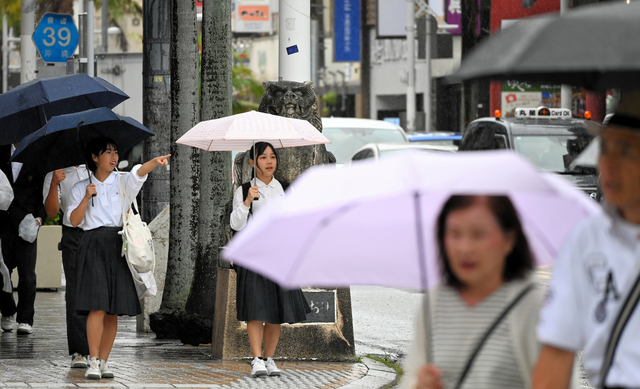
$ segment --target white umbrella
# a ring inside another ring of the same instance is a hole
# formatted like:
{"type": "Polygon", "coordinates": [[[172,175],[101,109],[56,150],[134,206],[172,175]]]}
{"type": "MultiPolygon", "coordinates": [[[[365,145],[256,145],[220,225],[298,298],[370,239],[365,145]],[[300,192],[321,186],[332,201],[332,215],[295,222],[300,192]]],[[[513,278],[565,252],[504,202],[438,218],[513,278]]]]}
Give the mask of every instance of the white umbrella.
{"type": "Polygon", "coordinates": [[[211,151],[249,150],[255,142],[264,141],[271,143],[276,148],[291,147],[329,143],[331,142],[310,123],[304,120],[284,117],[255,111],[252,111],[216,119],[200,122],[181,137],[175,142],[211,151]]]}
{"type": "Polygon", "coordinates": [[[534,254],[541,265],[551,263],[567,232],[580,220],[601,210],[599,205],[563,178],[551,173],[541,173],[521,157],[510,151],[438,153],[406,152],[376,161],[356,163],[345,169],[318,167],[311,168],[296,181],[295,191],[288,192],[281,200],[256,215],[248,225],[235,236],[223,252],[224,257],[289,287],[306,285],[332,287],[362,284],[428,289],[437,283],[439,276],[435,239],[435,222],[443,204],[452,194],[483,195],[508,195],[517,209],[534,254]]]}

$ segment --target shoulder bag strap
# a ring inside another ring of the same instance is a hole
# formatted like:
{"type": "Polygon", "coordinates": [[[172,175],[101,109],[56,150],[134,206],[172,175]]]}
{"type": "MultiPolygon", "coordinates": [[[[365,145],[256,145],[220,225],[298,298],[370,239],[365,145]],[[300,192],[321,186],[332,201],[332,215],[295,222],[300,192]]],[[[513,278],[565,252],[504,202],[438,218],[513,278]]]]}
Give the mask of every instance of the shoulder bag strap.
{"type": "Polygon", "coordinates": [[[605,351],[603,364],[601,368],[599,382],[597,388],[604,388],[605,382],[613,361],[613,358],[621,336],[632,314],[640,299],[640,274],[638,274],[634,284],[619,312],[611,332],[605,351]]]}
{"type": "Polygon", "coordinates": [[[461,388],[463,382],[468,374],[475,359],[490,336],[512,309],[528,293],[535,288],[535,284],[529,284],[516,296],[494,321],[482,337],[476,346],[475,349],[468,359],[455,387],[457,389],[461,388]]]}
{"type": "Polygon", "coordinates": [[[128,197],[126,191],[126,187],[124,181],[124,177],[121,175],[118,176],[119,184],[119,188],[121,203],[122,213],[123,223],[125,222],[125,218],[128,210],[130,208],[130,204],[127,205],[128,197]]]}

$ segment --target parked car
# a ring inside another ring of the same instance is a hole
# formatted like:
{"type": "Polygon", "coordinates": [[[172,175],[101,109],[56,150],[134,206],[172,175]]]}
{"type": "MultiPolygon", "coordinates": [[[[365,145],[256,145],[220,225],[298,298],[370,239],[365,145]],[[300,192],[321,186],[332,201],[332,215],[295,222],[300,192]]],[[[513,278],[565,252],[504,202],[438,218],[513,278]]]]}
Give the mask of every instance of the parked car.
{"type": "Polygon", "coordinates": [[[338,165],[347,163],[354,154],[362,147],[370,143],[393,142],[408,142],[408,139],[402,127],[385,121],[368,119],[352,118],[322,118],[323,128],[323,134],[332,142],[326,145],[327,150],[331,152],[335,155],[338,165]]]}
{"type": "Polygon", "coordinates": [[[365,145],[354,154],[349,162],[371,158],[378,159],[383,156],[407,150],[419,150],[431,152],[453,152],[457,151],[458,147],[453,145],[434,145],[426,143],[407,143],[405,142],[401,143],[373,143],[365,145]]]}
{"type": "Polygon", "coordinates": [[[462,138],[462,134],[453,132],[431,132],[429,133],[419,133],[409,134],[408,137],[410,142],[423,142],[436,145],[452,145],[459,146],[460,142],[462,138]]]}
{"type": "Polygon", "coordinates": [[[460,151],[471,150],[512,149],[523,156],[543,171],[548,171],[558,173],[569,180],[588,194],[595,200],[600,201],[600,192],[598,188],[598,176],[595,168],[579,166],[572,167],[571,163],[587,146],[594,137],[588,130],[589,120],[573,118],[569,109],[552,109],[545,107],[536,108],[517,108],[515,112],[516,116],[507,118],[489,117],[475,120],[469,124],[465,130],[459,149],[460,151]]]}

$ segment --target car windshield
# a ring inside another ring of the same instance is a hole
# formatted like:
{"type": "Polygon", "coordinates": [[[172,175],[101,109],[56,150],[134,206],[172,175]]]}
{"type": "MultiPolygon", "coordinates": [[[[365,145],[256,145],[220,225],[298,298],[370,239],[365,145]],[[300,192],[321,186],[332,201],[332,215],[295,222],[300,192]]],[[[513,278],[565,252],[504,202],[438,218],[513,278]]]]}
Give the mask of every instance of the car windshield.
{"type": "Polygon", "coordinates": [[[388,129],[352,128],[330,128],[324,127],[323,134],[332,142],[326,145],[327,150],[331,152],[335,155],[338,164],[345,164],[354,154],[357,151],[365,145],[371,143],[394,142],[405,142],[406,140],[403,134],[400,130],[388,129]]]}
{"type": "Polygon", "coordinates": [[[571,174],[597,174],[594,168],[575,167],[572,171],[569,164],[583,151],[592,139],[590,136],[558,135],[545,135],[543,136],[518,136],[514,137],[514,147],[516,151],[542,170],[560,173],[571,174]]]}

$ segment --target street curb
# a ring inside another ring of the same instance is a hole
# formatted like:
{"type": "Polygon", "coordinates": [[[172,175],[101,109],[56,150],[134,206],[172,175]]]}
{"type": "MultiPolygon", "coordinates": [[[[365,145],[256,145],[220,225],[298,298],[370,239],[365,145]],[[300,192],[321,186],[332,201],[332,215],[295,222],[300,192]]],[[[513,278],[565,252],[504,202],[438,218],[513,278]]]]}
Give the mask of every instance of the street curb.
{"type": "Polygon", "coordinates": [[[368,369],[367,374],[362,378],[349,384],[339,387],[342,389],[385,389],[397,383],[399,378],[395,370],[382,363],[366,357],[362,357],[363,363],[368,369]]]}

